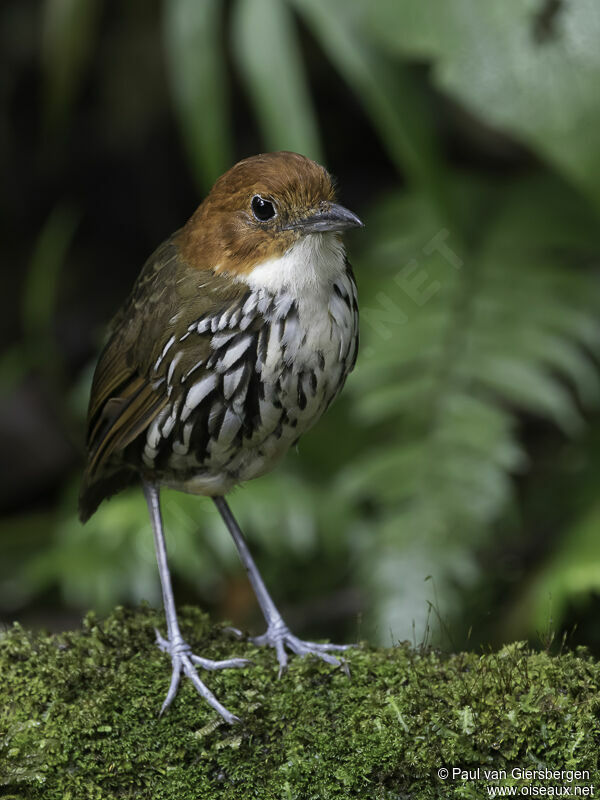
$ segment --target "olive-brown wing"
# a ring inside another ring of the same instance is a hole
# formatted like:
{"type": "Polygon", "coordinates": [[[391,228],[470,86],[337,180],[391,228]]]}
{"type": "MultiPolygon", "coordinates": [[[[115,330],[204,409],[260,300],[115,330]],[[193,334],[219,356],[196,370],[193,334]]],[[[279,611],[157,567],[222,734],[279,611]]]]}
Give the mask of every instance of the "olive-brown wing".
{"type": "MultiPolygon", "coordinates": [[[[169,384],[178,383],[180,375],[206,360],[210,351],[210,336],[190,335],[190,328],[197,320],[214,318],[240,302],[247,292],[246,288],[221,276],[192,269],[182,261],[174,236],[157,249],[145,265],[128,300],[112,323],[112,335],[101,355],[95,372],[90,399],[87,440],[88,458],[80,500],[81,516],[87,518],[103,498],[101,488],[97,486],[90,495],[91,487],[99,482],[107,482],[115,472],[125,470],[125,485],[135,477],[135,465],[124,462],[124,449],[142,435],[169,401],[169,384]],[[85,499],[93,495],[92,510],[85,499]]],[[[118,480],[110,482],[110,494],[121,488],[118,480]]]]}

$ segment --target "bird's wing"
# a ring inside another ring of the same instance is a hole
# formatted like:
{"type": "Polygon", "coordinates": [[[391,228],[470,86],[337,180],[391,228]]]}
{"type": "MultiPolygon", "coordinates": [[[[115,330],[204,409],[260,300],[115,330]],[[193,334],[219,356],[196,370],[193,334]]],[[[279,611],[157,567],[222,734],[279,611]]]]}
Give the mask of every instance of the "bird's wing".
{"type": "Polygon", "coordinates": [[[148,426],[166,402],[165,397],[152,386],[137,370],[133,364],[129,364],[125,354],[119,347],[118,332],[110,339],[101,356],[95,373],[88,417],[87,450],[87,462],[80,491],[79,506],[80,518],[84,521],[92,515],[101,501],[124,488],[135,479],[135,473],[123,460],[123,449],[148,426]]]}
{"type": "Polygon", "coordinates": [[[147,380],[147,361],[152,349],[153,339],[157,338],[156,326],[163,318],[160,300],[172,288],[176,270],[177,250],[173,240],[168,240],[148,259],[127,301],[111,323],[111,335],[99,358],[93,381],[88,412],[87,442],[88,460],[84,483],[91,483],[116,452],[121,451],[143,431],[166,403],[166,398],[157,385],[147,380]]]}
{"type": "Polygon", "coordinates": [[[141,273],[128,301],[112,323],[112,334],[100,357],[93,380],[88,417],[88,459],[84,487],[89,485],[104,473],[119,467],[124,449],[143,433],[169,401],[171,377],[178,378],[180,373],[206,361],[211,350],[211,327],[206,328],[206,335],[186,336],[187,330],[199,319],[212,319],[242,300],[248,289],[212,273],[197,272],[183,264],[176,242],[176,237],[172,237],[151,256],[141,273]],[[178,359],[177,370],[168,371],[177,353],[178,359]]]}
{"type": "Polygon", "coordinates": [[[107,463],[116,452],[121,451],[146,429],[159,412],[167,404],[167,397],[135,372],[130,372],[124,380],[117,378],[106,384],[103,392],[107,399],[99,408],[93,419],[88,435],[88,464],[87,471],[90,478],[94,477],[103,465],[107,463]]]}

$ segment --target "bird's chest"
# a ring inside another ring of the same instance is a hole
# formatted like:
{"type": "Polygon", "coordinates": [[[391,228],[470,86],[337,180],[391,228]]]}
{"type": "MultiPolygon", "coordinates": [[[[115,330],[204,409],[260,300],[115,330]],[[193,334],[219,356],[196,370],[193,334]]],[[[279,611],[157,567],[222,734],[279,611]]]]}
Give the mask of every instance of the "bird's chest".
{"type": "Polygon", "coordinates": [[[287,314],[280,317],[274,316],[268,323],[268,344],[257,360],[256,369],[263,386],[263,407],[271,406],[271,416],[277,417],[285,433],[294,440],[315,422],[341,388],[355,354],[356,342],[355,320],[351,304],[342,301],[335,294],[320,305],[310,300],[297,299],[287,314]]]}
{"type": "Polygon", "coordinates": [[[179,362],[166,373],[170,390],[177,388],[172,401],[148,432],[143,457],[146,466],[162,472],[164,482],[192,491],[211,493],[225,491],[235,483],[247,480],[268,471],[298,437],[314,424],[341,389],[356,357],[358,329],[358,317],[355,289],[350,273],[344,273],[331,283],[327,291],[308,293],[302,297],[262,290],[250,292],[239,305],[221,314],[198,320],[182,338],[193,353],[194,337],[201,336],[209,345],[203,356],[184,369],[179,362]]]}

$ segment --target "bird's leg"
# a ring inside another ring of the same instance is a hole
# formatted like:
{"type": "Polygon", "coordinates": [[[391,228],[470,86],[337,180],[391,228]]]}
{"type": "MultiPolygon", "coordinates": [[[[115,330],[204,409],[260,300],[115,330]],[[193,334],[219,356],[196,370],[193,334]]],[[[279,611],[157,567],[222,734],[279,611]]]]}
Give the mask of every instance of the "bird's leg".
{"type": "Polygon", "coordinates": [[[286,669],[288,658],[286,648],[299,655],[313,655],[331,664],[345,666],[344,662],[327,652],[331,650],[340,651],[347,649],[353,645],[341,645],[303,641],[291,633],[274,603],[264,583],[251,554],[244,536],[231,511],[224,497],[212,497],[234,541],[267,624],[267,631],[260,636],[251,638],[252,642],[259,645],[267,645],[275,647],[279,664],[279,676],[286,669]]]}
{"type": "Polygon", "coordinates": [[[167,636],[166,640],[156,629],[157,642],[160,648],[170,655],[172,663],[172,674],[170,686],[160,712],[161,715],[176,696],[182,673],[190,679],[197,690],[207,703],[230,724],[240,720],[225,708],[199,678],[194,665],[210,670],[246,666],[250,663],[247,659],[238,658],[216,661],[194,655],[181,634],[177,617],[168,563],[159,499],[159,490],[155,485],[144,481],[143,487],[151,518],[154,535],[156,554],[161,583],[164,607],[167,625],[167,636]]]}

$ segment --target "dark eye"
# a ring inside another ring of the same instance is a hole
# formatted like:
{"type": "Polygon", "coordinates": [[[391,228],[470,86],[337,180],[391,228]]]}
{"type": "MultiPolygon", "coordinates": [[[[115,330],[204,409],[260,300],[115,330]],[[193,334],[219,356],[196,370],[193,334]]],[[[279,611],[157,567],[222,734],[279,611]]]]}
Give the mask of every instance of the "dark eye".
{"type": "Polygon", "coordinates": [[[273,203],[263,198],[259,195],[255,195],[252,199],[251,204],[252,212],[257,220],[263,222],[273,218],[276,214],[276,213],[273,203]]]}

